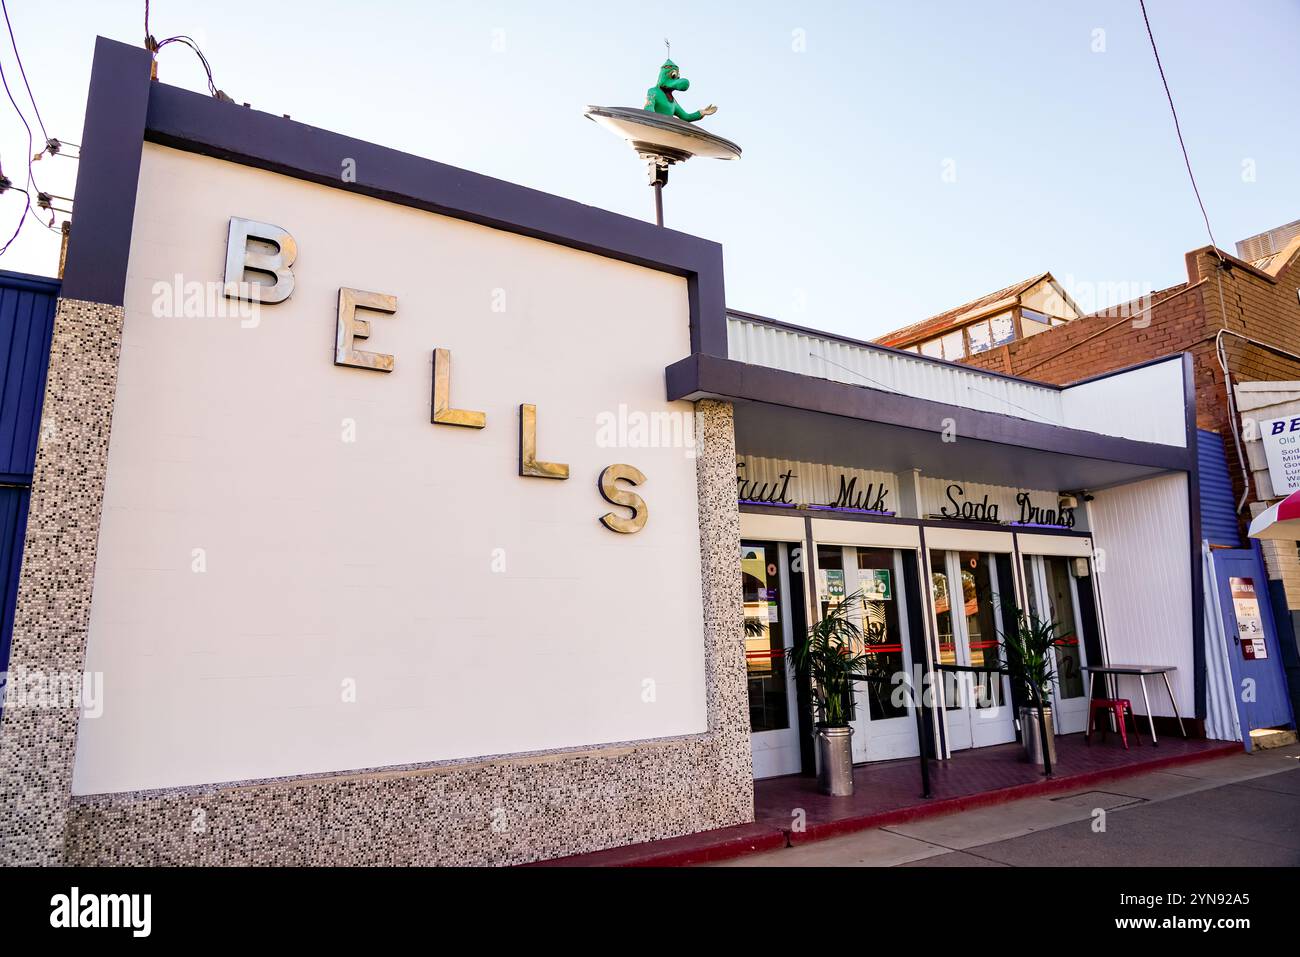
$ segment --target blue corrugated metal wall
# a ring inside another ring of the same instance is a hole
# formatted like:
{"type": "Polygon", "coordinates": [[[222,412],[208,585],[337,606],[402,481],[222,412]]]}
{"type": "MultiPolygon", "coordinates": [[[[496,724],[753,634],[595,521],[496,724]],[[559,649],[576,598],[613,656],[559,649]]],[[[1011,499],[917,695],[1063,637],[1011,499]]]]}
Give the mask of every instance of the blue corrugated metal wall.
{"type": "Polygon", "coordinates": [[[1236,514],[1235,501],[1227,461],[1224,441],[1218,433],[1199,429],[1197,443],[1200,477],[1200,489],[1202,536],[1212,544],[1241,548],[1240,532],[1236,514]]]}
{"type": "Polygon", "coordinates": [[[54,315],[60,286],[59,281],[0,270],[0,602],[0,671],[7,670],[17,588],[46,379],[54,315]]]}

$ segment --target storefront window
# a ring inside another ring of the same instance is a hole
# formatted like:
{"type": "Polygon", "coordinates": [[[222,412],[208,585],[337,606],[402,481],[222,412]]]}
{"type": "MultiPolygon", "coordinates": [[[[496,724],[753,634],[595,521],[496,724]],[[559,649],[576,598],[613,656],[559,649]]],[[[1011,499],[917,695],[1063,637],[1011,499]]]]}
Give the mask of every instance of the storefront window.
{"type": "Polygon", "coordinates": [[[872,721],[908,716],[907,701],[896,701],[894,694],[896,676],[906,671],[903,650],[898,603],[903,600],[894,581],[894,554],[893,550],[858,548],[856,552],[858,576],[857,588],[864,596],[862,604],[862,627],[866,652],[871,674],[885,680],[870,682],[866,688],[872,721]]]}
{"type": "Polygon", "coordinates": [[[998,577],[993,556],[987,553],[934,551],[930,553],[932,593],[938,632],[938,663],[956,666],[962,670],[942,672],[947,710],[956,710],[968,705],[978,708],[999,708],[1004,702],[999,628],[1001,621],[999,611],[994,607],[998,592],[998,577]],[[967,693],[974,699],[966,702],[967,693]]]}
{"type": "Polygon", "coordinates": [[[786,671],[784,626],[781,617],[780,571],[780,548],[775,542],[744,542],[740,549],[744,616],[744,627],[751,727],[755,733],[789,728],[789,704],[786,671]]]}
{"type": "Polygon", "coordinates": [[[1059,623],[1057,633],[1064,643],[1055,648],[1058,679],[1058,694],[1062,699],[1081,697],[1084,693],[1084,687],[1078,636],[1075,625],[1076,620],[1069,565],[1070,559],[1063,557],[1047,557],[1044,561],[1054,620],[1059,623]]]}
{"type": "Polygon", "coordinates": [[[1064,699],[1081,697],[1085,693],[1079,637],[1076,631],[1075,607],[1071,587],[1070,558],[1049,555],[1039,558],[1025,555],[1024,564],[1029,613],[1040,618],[1045,618],[1057,624],[1056,635],[1064,642],[1054,648],[1056,681],[1055,686],[1058,697],[1064,699]],[[1035,584],[1034,565],[1035,561],[1041,561],[1048,594],[1048,608],[1045,613],[1041,608],[1035,584]]]}
{"type": "MultiPolygon", "coordinates": [[[[930,555],[931,577],[931,595],[936,617],[938,646],[938,663],[943,664],[958,664],[956,641],[953,631],[953,624],[948,577],[946,572],[947,552],[932,551],[930,555]]],[[[960,684],[956,675],[950,672],[944,672],[941,677],[944,684],[946,710],[956,710],[961,707],[960,684]]]]}
{"type": "MultiPolygon", "coordinates": [[[[994,604],[995,589],[990,555],[981,553],[961,552],[959,558],[961,573],[970,662],[971,667],[996,669],[1001,667],[997,619],[994,604]]],[[[976,707],[993,708],[1001,705],[1002,680],[999,671],[981,671],[973,673],[976,707]]]]}

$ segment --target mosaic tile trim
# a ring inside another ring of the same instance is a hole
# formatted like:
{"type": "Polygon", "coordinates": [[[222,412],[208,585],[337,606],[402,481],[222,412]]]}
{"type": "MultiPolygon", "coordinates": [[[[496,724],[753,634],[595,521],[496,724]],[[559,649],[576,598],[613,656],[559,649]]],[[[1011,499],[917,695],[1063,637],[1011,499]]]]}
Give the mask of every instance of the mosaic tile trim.
{"type": "MultiPolygon", "coordinates": [[[[79,673],[83,668],[123,319],[123,308],[63,298],[56,311],[11,648],[10,671],[51,675],[79,673]]],[[[69,708],[5,707],[0,727],[0,864],[54,864],[62,861],[79,711],[69,708]]]]}
{"type": "Polygon", "coordinates": [[[732,406],[706,400],[697,404],[697,465],[709,730],[702,735],[497,759],[249,783],[72,798],[67,823],[67,859],[76,864],[237,864],[388,865],[515,864],[669,837],[753,820],[753,790],[739,577],[735,572],[740,523],[734,488],[734,434],[732,406]]]}

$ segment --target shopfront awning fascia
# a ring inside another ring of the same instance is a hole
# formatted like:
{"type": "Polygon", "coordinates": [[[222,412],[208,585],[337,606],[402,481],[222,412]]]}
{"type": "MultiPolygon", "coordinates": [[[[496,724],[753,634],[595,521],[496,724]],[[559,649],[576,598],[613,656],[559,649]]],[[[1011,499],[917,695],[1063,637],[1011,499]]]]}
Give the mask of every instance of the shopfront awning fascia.
{"type": "Polygon", "coordinates": [[[1005,483],[1011,468],[1019,482],[1042,481],[1040,487],[1100,489],[1172,471],[1194,471],[1194,447],[1138,441],[856,385],[696,353],[668,367],[665,373],[669,400],[714,398],[737,403],[737,445],[743,452],[789,459],[817,460],[817,450],[832,445],[840,452],[835,464],[892,469],[918,468],[930,475],[950,475],[959,461],[964,479],[1005,483]],[[939,441],[945,433],[959,437],[957,443],[939,441]]]}
{"type": "Polygon", "coordinates": [[[1300,491],[1290,494],[1284,499],[1265,510],[1252,520],[1248,534],[1250,538],[1265,540],[1300,541],[1300,491]]]}

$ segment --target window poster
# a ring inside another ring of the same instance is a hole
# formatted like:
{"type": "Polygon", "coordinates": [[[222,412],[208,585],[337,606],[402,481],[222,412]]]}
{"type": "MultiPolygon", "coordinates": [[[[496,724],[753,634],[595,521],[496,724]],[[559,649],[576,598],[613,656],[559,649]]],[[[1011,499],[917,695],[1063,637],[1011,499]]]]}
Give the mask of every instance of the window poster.
{"type": "Polygon", "coordinates": [[[892,591],[891,574],[888,569],[859,569],[859,586],[863,594],[863,601],[887,601],[892,600],[892,591]]]}
{"type": "Polygon", "coordinates": [[[845,595],[845,578],[843,569],[819,569],[822,596],[826,599],[837,602],[842,600],[845,595]]]}
{"type": "Polygon", "coordinates": [[[1268,657],[1260,608],[1252,578],[1230,577],[1229,582],[1240,646],[1243,657],[1248,660],[1266,659],[1268,657]]]}

